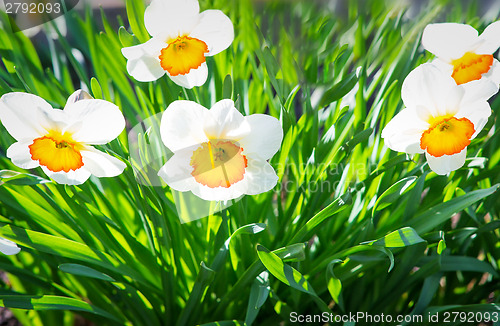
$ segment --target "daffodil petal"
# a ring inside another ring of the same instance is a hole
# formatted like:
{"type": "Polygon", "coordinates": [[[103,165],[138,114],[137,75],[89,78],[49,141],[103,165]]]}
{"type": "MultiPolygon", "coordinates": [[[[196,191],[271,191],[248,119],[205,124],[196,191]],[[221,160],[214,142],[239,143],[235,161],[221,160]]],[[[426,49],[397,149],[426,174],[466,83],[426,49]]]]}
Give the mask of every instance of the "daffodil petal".
{"type": "Polygon", "coordinates": [[[440,157],[435,157],[427,153],[426,152],[426,157],[428,164],[432,171],[440,175],[444,175],[458,169],[464,165],[466,157],[467,148],[464,148],[461,152],[453,155],[444,155],[440,157]]]}
{"type": "Polygon", "coordinates": [[[189,164],[194,151],[197,146],[177,151],[162,167],[159,171],[158,174],[172,189],[183,192],[192,190],[197,187],[197,183],[192,175],[193,167],[189,164]]]}
{"type": "Polygon", "coordinates": [[[488,79],[489,79],[498,87],[500,83],[500,62],[496,59],[494,59],[493,62],[492,67],[491,67],[489,72],[485,74],[482,76],[488,79]]]}
{"type": "Polygon", "coordinates": [[[476,53],[481,54],[491,54],[495,52],[500,46],[500,21],[496,21],[488,26],[486,28],[480,36],[479,35],[478,48],[476,49],[476,53]]]}
{"type": "Polygon", "coordinates": [[[248,165],[246,169],[244,178],[241,182],[241,185],[235,184],[234,186],[238,189],[245,194],[250,195],[255,195],[269,191],[275,187],[279,179],[275,171],[271,165],[265,160],[261,159],[257,159],[249,157],[248,160],[248,165]]]}
{"type": "Polygon", "coordinates": [[[114,157],[106,153],[104,153],[94,148],[88,146],[80,152],[82,156],[85,169],[86,169],[93,175],[97,177],[113,177],[121,174],[125,168],[126,164],[114,157]]]}
{"type": "Polygon", "coordinates": [[[28,146],[34,142],[32,141],[20,141],[22,142],[17,142],[13,144],[8,148],[6,153],[7,157],[11,159],[12,163],[17,166],[24,169],[30,169],[38,167],[39,165],[38,161],[33,160],[28,146]]]}
{"type": "Polygon", "coordinates": [[[401,96],[406,107],[416,107],[420,105],[428,110],[431,115],[436,116],[451,113],[446,111],[448,107],[447,103],[451,91],[452,93],[454,88],[458,87],[451,76],[444,75],[436,66],[431,63],[426,63],[419,66],[409,73],[403,83],[401,96]]]}
{"type": "Polygon", "coordinates": [[[192,101],[179,100],[170,104],[163,114],[160,128],[160,132],[163,143],[173,152],[196,145],[197,146],[208,140],[203,130],[203,122],[211,118],[206,108],[192,101]]]}
{"type": "MultiPolygon", "coordinates": [[[[459,86],[465,90],[463,100],[462,98],[462,103],[469,103],[477,101],[485,101],[487,100],[497,93],[499,89],[498,84],[489,78],[480,78],[482,79],[472,81],[459,86]]],[[[500,73],[500,64],[497,68],[500,73]]]]}
{"type": "Polygon", "coordinates": [[[462,105],[458,113],[454,116],[458,119],[465,117],[473,123],[475,131],[471,138],[471,140],[475,138],[479,132],[483,129],[487,122],[489,117],[492,112],[491,108],[487,101],[483,100],[483,101],[470,102],[465,105],[462,105]]]}
{"type": "Polygon", "coordinates": [[[196,188],[192,189],[193,194],[194,194],[202,199],[209,201],[226,201],[236,199],[244,195],[237,187],[235,187],[236,184],[228,188],[221,187],[217,188],[211,188],[207,186],[199,184],[196,184],[196,188]]]}
{"type": "Polygon", "coordinates": [[[436,58],[430,62],[433,65],[439,69],[444,75],[448,76],[452,76],[454,66],[450,63],[448,63],[444,61],[437,58],[436,58]]]}
{"type": "Polygon", "coordinates": [[[203,62],[199,67],[195,69],[191,69],[188,74],[181,74],[174,76],[170,75],[167,70],[166,72],[172,81],[178,85],[188,89],[199,86],[203,85],[206,81],[208,76],[208,68],[206,62],[203,62]]]}
{"type": "Polygon", "coordinates": [[[165,70],[161,67],[159,57],[162,48],[166,47],[167,43],[153,37],[145,43],[129,47],[124,48],[121,50],[123,55],[128,59],[127,64],[127,72],[138,81],[143,82],[148,82],[157,80],[165,74],[165,70]]]}
{"type": "Polygon", "coordinates": [[[221,10],[206,10],[200,14],[200,20],[189,36],[195,38],[202,40],[208,45],[209,51],[208,56],[212,56],[221,52],[230,46],[234,39],[234,29],[231,20],[221,10]]]}
{"type": "Polygon", "coordinates": [[[446,62],[462,57],[466,52],[470,50],[478,40],[478,32],[472,27],[466,24],[450,23],[439,23],[437,24],[430,24],[425,27],[422,37],[422,44],[424,48],[446,62]]]}
{"type": "MultiPolygon", "coordinates": [[[[167,47],[168,44],[160,39],[153,37],[145,43],[128,47],[122,48],[121,51],[125,58],[130,60],[143,58],[141,57],[145,56],[150,56],[158,58],[163,48],[167,47]]],[[[158,61],[159,63],[159,58],[158,61]]]]}
{"type": "Polygon", "coordinates": [[[244,155],[256,155],[265,160],[270,159],[280,148],[283,137],[283,130],[280,121],[272,116],[261,114],[254,114],[246,117],[246,121],[250,124],[251,134],[240,140],[240,144],[244,151],[244,155]]]}
{"type": "Polygon", "coordinates": [[[13,255],[19,253],[21,249],[20,249],[16,243],[7,239],[3,238],[0,237],[0,252],[6,255],[13,255]]]}
{"type": "Polygon", "coordinates": [[[120,110],[115,104],[103,100],[94,99],[90,100],[80,100],[65,107],[64,111],[68,119],[68,124],[72,126],[68,131],[73,132],[72,137],[75,141],[87,144],[105,144],[116,138],[123,130],[125,126],[125,120],[120,110]]]}
{"type": "Polygon", "coordinates": [[[423,132],[429,128],[429,124],[419,118],[415,109],[407,108],[399,112],[385,127],[382,132],[382,138],[384,138],[385,144],[391,149],[395,151],[408,153],[410,154],[423,153],[423,151],[420,147],[420,139],[423,132]]]}
{"type": "Polygon", "coordinates": [[[14,92],[3,95],[0,99],[0,120],[10,135],[19,141],[26,140],[32,140],[45,134],[47,129],[52,125],[53,109],[46,101],[39,97],[31,94],[25,93],[14,92]]]}
{"type": "Polygon", "coordinates": [[[250,133],[250,127],[246,121],[246,118],[236,109],[232,100],[228,99],[224,99],[214,104],[208,112],[212,119],[206,119],[204,122],[204,131],[207,136],[212,139],[229,139],[237,141],[250,133]]]}
{"type": "Polygon", "coordinates": [[[197,0],[153,0],[150,5],[146,8],[144,18],[145,26],[150,35],[165,38],[174,38],[180,35],[188,34],[197,24],[199,17],[199,5],[197,0]]]}
{"type": "Polygon", "coordinates": [[[127,60],[127,70],[130,75],[135,79],[140,82],[152,82],[157,80],[165,75],[165,71],[161,67],[158,62],[157,58],[149,56],[144,56],[139,59],[127,60]]]}
{"type": "Polygon", "coordinates": [[[88,170],[83,167],[79,169],[75,170],[71,170],[68,172],[61,171],[59,172],[55,172],[51,171],[44,166],[40,166],[46,175],[55,181],[60,184],[74,185],[78,185],[83,183],[89,178],[91,174],[88,170]]]}
{"type": "Polygon", "coordinates": [[[132,59],[127,61],[127,70],[130,75],[140,82],[150,82],[155,81],[163,76],[166,72],[160,67],[159,61],[156,57],[148,56],[144,56],[139,59],[132,59]]]}
{"type": "Polygon", "coordinates": [[[461,87],[457,85],[453,85],[446,94],[443,94],[443,97],[445,97],[445,106],[444,110],[442,109],[438,109],[437,111],[441,114],[454,114],[458,111],[457,109],[461,104],[464,98],[465,94],[465,88],[461,87]]]}

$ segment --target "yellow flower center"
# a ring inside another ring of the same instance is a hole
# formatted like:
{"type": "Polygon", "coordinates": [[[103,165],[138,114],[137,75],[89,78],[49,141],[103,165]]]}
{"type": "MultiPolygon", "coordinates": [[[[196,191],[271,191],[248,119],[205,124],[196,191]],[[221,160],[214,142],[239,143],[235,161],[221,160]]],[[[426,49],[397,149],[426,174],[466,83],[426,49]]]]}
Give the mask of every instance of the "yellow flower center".
{"type": "Polygon", "coordinates": [[[247,158],[242,153],[243,149],[235,142],[228,140],[211,140],[201,144],[201,147],[196,150],[191,157],[190,164],[193,168],[192,175],[197,182],[212,188],[223,187],[228,188],[235,183],[243,179],[247,165],[247,158]]]}
{"type": "Polygon", "coordinates": [[[80,168],[84,165],[80,151],[81,145],[77,143],[67,134],[62,134],[56,131],[51,131],[45,136],[35,139],[29,148],[32,159],[39,161],[40,165],[47,167],[50,171],[57,172],[63,171],[68,172],[71,170],[76,170],[80,168]]]}
{"type": "Polygon", "coordinates": [[[473,123],[466,118],[458,119],[449,115],[429,119],[432,126],[422,134],[420,141],[420,148],[427,151],[431,155],[435,157],[440,157],[444,155],[451,155],[459,153],[470,144],[470,139],[475,131],[473,123]]]}
{"type": "Polygon", "coordinates": [[[479,80],[483,74],[488,72],[493,63],[493,55],[480,55],[470,52],[466,52],[461,58],[453,60],[452,64],[454,67],[453,71],[452,76],[458,85],[466,83],[475,80],[479,80]]]}
{"type": "Polygon", "coordinates": [[[161,53],[159,57],[161,66],[166,71],[172,76],[188,74],[191,69],[195,69],[201,66],[201,64],[205,62],[205,53],[208,53],[208,47],[205,42],[195,38],[191,38],[187,36],[180,36],[167,43],[167,47],[161,50],[161,53]]]}

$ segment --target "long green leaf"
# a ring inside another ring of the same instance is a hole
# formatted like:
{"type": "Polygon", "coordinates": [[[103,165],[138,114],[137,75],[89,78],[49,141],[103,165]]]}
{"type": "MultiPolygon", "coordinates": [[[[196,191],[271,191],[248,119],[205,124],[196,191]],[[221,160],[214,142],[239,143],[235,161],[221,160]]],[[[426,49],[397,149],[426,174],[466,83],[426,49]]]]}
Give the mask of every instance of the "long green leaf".
{"type": "Polygon", "coordinates": [[[102,316],[117,322],[123,322],[123,318],[117,317],[107,312],[84,301],[73,298],[49,295],[39,296],[4,295],[0,295],[0,305],[9,308],[25,309],[44,310],[69,310],[86,312],[102,316]]]}
{"type": "Polygon", "coordinates": [[[446,221],[454,215],[482,199],[496,192],[500,185],[498,184],[486,189],[476,190],[443,203],[437,205],[415,217],[408,222],[408,224],[421,234],[430,231],[437,226],[446,221]]]}

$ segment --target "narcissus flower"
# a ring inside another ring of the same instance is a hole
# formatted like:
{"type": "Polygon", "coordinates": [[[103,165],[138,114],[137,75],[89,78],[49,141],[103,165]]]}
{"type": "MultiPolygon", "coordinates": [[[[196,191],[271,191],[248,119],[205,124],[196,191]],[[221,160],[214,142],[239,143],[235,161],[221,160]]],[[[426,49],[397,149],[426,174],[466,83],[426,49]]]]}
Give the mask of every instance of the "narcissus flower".
{"type": "Polygon", "coordinates": [[[128,60],[126,69],[136,80],[144,82],[156,80],[166,74],[177,84],[186,88],[203,85],[207,79],[208,69],[205,60],[205,56],[212,56],[226,49],[232,42],[234,38],[234,32],[231,20],[221,10],[207,10],[200,13],[198,0],[153,0],[146,9],[144,17],[145,27],[152,37],[147,43],[121,49],[123,54],[128,60]]]}
{"type": "Polygon", "coordinates": [[[19,253],[21,249],[17,246],[17,244],[7,239],[0,237],[0,252],[6,255],[13,255],[19,253]]]}
{"type": "Polygon", "coordinates": [[[278,178],[274,170],[267,161],[279,150],[283,136],[283,132],[279,119],[263,114],[255,114],[245,117],[235,108],[233,100],[223,100],[218,102],[209,110],[198,104],[190,101],[174,101],[163,114],[160,128],[162,141],[174,154],[160,170],[158,174],[172,189],[183,192],[189,190],[202,199],[223,201],[237,198],[245,194],[254,195],[271,190],[277,184],[278,178]]]}
{"type": "Polygon", "coordinates": [[[391,120],[382,132],[382,136],[390,149],[411,154],[424,153],[431,169],[438,174],[444,175],[463,166],[466,158],[466,148],[482,129],[492,112],[487,99],[496,93],[496,87],[491,83],[486,83],[480,92],[474,92],[457,85],[451,77],[443,74],[438,68],[428,62],[418,67],[409,74],[403,83],[402,92],[402,98],[406,107],[391,120]]]}
{"type": "Polygon", "coordinates": [[[26,169],[36,168],[40,166],[47,175],[58,183],[74,185],[84,183],[92,174],[98,177],[110,177],[118,175],[123,171],[126,165],[118,159],[100,151],[91,146],[105,144],[116,138],[125,127],[125,119],[117,106],[104,100],[92,99],[86,92],[78,91],[70,96],[63,110],[53,109],[50,104],[39,97],[31,94],[14,92],[3,95],[0,99],[0,120],[11,136],[18,141],[7,149],[7,155],[16,166],[26,169]]]}
{"type": "Polygon", "coordinates": [[[497,87],[500,83],[500,62],[491,55],[500,47],[500,20],[489,25],[480,36],[473,27],[468,25],[455,23],[443,23],[427,25],[423,32],[422,41],[423,48],[436,55],[437,59],[433,61],[443,72],[453,77],[457,85],[469,83],[477,80],[486,79],[492,81],[497,87]]]}

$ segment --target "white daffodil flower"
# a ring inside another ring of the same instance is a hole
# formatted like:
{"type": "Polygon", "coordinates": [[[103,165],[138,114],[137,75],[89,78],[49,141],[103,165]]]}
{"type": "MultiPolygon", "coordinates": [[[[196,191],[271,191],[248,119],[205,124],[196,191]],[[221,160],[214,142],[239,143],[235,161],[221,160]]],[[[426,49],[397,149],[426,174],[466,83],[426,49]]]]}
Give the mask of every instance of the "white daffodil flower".
{"type": "Polygon", "coordinates": [[[7,239],[0,237],[0,252],[6,255],[13,255],[19,253],[21,249],[17,246],[17,244],[7,239]]]}
{"type": "Polygon", "coordinates": [[[263,114],[255,114],[245,117],[235,108],[233,100],[223,100],[218,102],[209,110],[195,102],[187,101],[175,101],[167,108],[162,117],[160,129],[162,141],[174,154],[160,170],[158,174],[172,189],[183,192],[190,191],[204,200],[224,201],[237,198],[245,194],[254,195],[269,191],[277,184],[278,178],[272,166],[267,162],[279,149],[283,138],[283,132],[279,119],[263,114]]]}
{"type": "Polygon", "coordinates": [[[390,149],[411,154],[424,153],[431,169],[438,174],[443,175],[462,167],[465,161],[467,147],[485,125],[491,113],[491,109],[487,101],[498,89],[491,83],[486,83],[480,92],[473,92],[457,85],[451,77],[444,74],[430,62],[418,67],[409,74],[402,85],[402,98],[406,108],[397,114],[387,125],[382,132],[385,143],[390,149]]]}
{"type": "Polygon", "coordinates": [[[123,48],[121,53],[128,59],[127,66],[128,73],[137,80],[143,82],[154,81],[166,74],[177,84],[186,88],[203,85],[207,79],[208,73],[205,57],[214,55],[226,49],[232,42],[234,38],[234,32],[231,20],[221,10],[207,10],[200,13],[198,0],[153,0],[146,9],[144,17],[145,26],[152,38],[144,44],[123,48]]]}
{"type": "Polygon", "coordinates": [[[3,95],[0,99],[0,120],[8,132],[17,141],[7,149],[7,155],[17,167],[31,169],[40,166],[46,175],[59,183],[72,185],[83,184],[92,174],[98,177],[111,177],[121,174],[126,165],[118,159],[100,151],[91,146],[105,144],[116,138],[121,133],[125,126],[125,119],[117,106],[104,100],[93,99],[83,91],[77,91],[70,96],[63,110],[53,109],[50,104],[41,98],[31,94],[14,92],[3,95]]]}
{"type": "Polygon", "coordinates": [[[452,76],[457,85],[467,84],[468,87],[483,87],[475,81],[482,80],[487,80],[492,82],[498,87],[500,83],[500,62],[491,55],[500,47],[500,20],[489,25],[480,36],[473,27],[468,25],[455,23],[440,23],[427,25],[423,32],[422,41],[423,47],[438,57],[433,62],[445,73],[452,76]]]}

